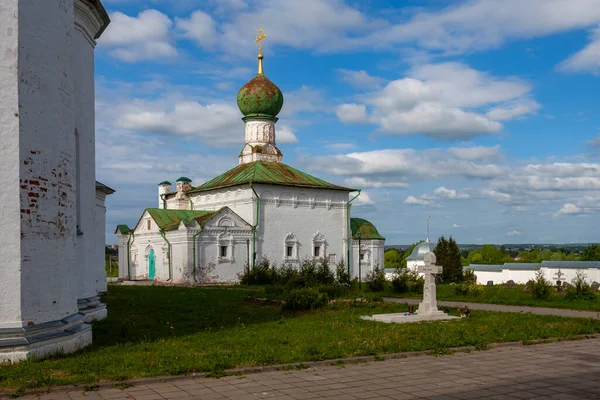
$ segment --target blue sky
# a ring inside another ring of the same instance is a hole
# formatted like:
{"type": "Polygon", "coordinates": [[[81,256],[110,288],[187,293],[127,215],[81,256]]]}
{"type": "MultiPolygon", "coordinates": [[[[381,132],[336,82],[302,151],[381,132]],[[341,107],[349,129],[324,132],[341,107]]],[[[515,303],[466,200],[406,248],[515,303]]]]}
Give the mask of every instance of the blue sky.
{"type": "Polygon", "coordinates": [[[272,0],[102,0],[113,21],[98,42],[96,61],[97,179],[118,191],[107,200],[107,243],[115,243],[114,228],[119,222],[134,225],[144,208],[157,206],[157,183],[188,175],[197,185],[235,166],[245,132],[235,101],[238,89],[257,72],[255,37],[260,26],[265,32],[265,74],[283,90],[285,101],[276,132],[285,163],[334,183],[363,188],[353,214],[373,221],[389,244],[409,244],[425,237],[427,216],[431,216],[431,236],[451,235],[460,243],[597,242],[597,214],[600,210],[600,119],[598,115],[600,84],[600,10],[597,0],[412,1],[272,0]]]}

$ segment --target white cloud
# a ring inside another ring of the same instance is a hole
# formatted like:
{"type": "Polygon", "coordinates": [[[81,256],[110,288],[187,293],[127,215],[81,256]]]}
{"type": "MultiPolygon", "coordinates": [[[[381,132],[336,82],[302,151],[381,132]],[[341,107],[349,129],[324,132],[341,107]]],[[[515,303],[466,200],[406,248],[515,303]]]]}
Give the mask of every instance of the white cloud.
{"type": "Polygon", "coordinates": [[[587,142],[587,145],[596,149],[600,149],[600,136],[598,136],[592,139],[587,142]]]}
{"type": "Polygon", "coordinates": [[[413,196],[409,196],[405,199],[404,204],[413,205],[428,206],[433,204],[433,202],[429,200],[422,198],[417,198],[413,196]]]}
{"type": "Polygon", "coordinates": [[[110,15],[111,23],[98,41],[100,46],[110,48],[109,53],[120,60],[128,63],[144,60],[158,60],[171,59],[178,56],[177,49],[172,45],[170,37],[170,29],[173,23],[168,16],[154,9],[149,9],[139,13],[137,17],[131,17],[120,12],[115,12],[110,15]]]}
{"type": "MultiPolygon", "coordinates": [[[[271,46],[283,45],[298,49],[306,49],[319,52],[333,51],[348,48],[354,40],[349,35],[365,34],[377,27],[386,25],[385,21],[377,21],[372,19],[341,1],[316,0],[292,1],[264,0],[259,6],[248,9],[231,9],[223,16],[225,20],[216,26],[216,35],[212,38],[226,53],[238,55],[255,55],[254,37],[257,27],[262,27],[267,36],[269,45],[266,49],[267,55],[271,46]]],[[[202,30],[186,29],[186,35],[203,44],[202,30]]],[[[177,21],[182,26],[192,27],[192,18],[177,21]]]]}
{"type": "Polygon", "coordinates": [[[521,235],[521,232],[517,230],[515,230],[507,232],[506,236],[510,237],[514,236],[518,236],[521,235]]]}
{"type": "Polygon", "coordinates": [[[216,23],[210,15],[202,11],[198,10],[193,12],[189,18],[187,19],[176,18],[175,22],[178,29],[182,31],[184,36],[195,40],[199,46],[206,48],[213,48],[216,44],[215,38],[217,34],[216,29],[216,23]]]}
{"type": "Polygon", "coordinates": [[[276,131],[276,143],[290,144],[297,143],[298,139],[294,133],[292,128],[286,125],[280,125],[282,126],[277,126],[276,131]]]}
{"type": "Polygon", "coordinates": [[[550,34],[589,27],[600,22],[600,13],[597,0],[572,0],[568,1],[558,0],[506,0],[502,1],[472,0],[458,5],[454,4],[439,11],[427,12],[418,12],[408,22],[399,24],[377,31],[363,41],[367,43],[406,44],[414,43],[423,49],[438,50],[450,53],[464,53],[498,47],[507,41],[544,36],[550,34]]]}
{"type": "Polygon", "coordinates": [[[227,104],[203,104],[193,101],[179,101],[172,104],[166,101],[159,101],[153,102],[140,100],[122,106],[122,113],[116,123],[119,128],[135,131],[150,132],[201,138],[215,146],[230,145],[234,143],[243,144],[243,124],[239,118],[239,110],[234,106],[227,104]]]}
{"type": "Polygon", "coordinates": [[[558,65],[558,69],[568,72],[590,72],[594,74],[600,74],[600,28],[596,28],[591,35],[591,42],[585,47],[558,65]]]}
{"type": "Polygon", "coordinates": [[[497,159],[500,155],[500,145],[496,145],[489,147],[480,146],[466,147],[452,147],[448,149],[449,153],[458,159],[462,160],[471,161],[483,161],[497,159]]]}
{"type": "Polygon", "coordinates": [[[409,186],[406,182],[386,181],[379,181],[365,178],[361,177],[353,177],[344,180],[345,185],[350,187],[363,188],[408,188],[409,186]]]}
{"type": "Polygon", "coordinates": [[[449,199],[467,199],[471,196],[465,193],[461,193],[454,189],[449,189],[443,186],[438,188],[433,191],[433,194],[437,196],[449,199]]]}
{"type": "Polygon", "coordinates": [[[364,206],[374,205],[375,203],[370,197],[368,193],[364,192],[361,192],[360,196],[356,198],[355,202],[352,204],[359,207],[364,206]]]}
{"type": "Polygon", "coordinates": [[[527,115],[535,115],[542,106],[534,100],[529,99],[525,99],[509,103],[505,105],[498,107],[492,109],[486,113],[486,116],[491,119],[499,121],[513,119],[527,115]]]}
{"type": "Polygon", "coordinates": [[[350,103],[339,106],[337,110],[338,119],[346,123],[370,123],[379,125],[384,132],[401,135],[422,134],[442,140],[468,140],[477,136],[498,132],[502,129],[502,124],[495,119],[510,119],[533,113],[539,108],[539,104],[527,97],[532,88],[528,83],[515,77],[501,78],[494,77],[487,73],[475,70],[463,64],[452,62],[421,65],[410,70],[407,77],[389,82],[383,89],[361,96],[364,104],[350,103]],[[495,107],[485,115],[483,109],[491,106],[495,107]]]}
{"type": "Polygon", "coordinates": [[[325,145],[328,149],[335,150],[342,150],[340,151],[351,150],[355,148],[356,148],[356,144],[352,143],[342,142],[338,143],[326,143],[325,145]]]}
{"type": "Polygon", "coordinates": [[[577,201],[576,204],[570,203],[566,203],[554,214],[555,216],[574,215],[579,215],[592,213],[600,211],[600,198],[591,196],[584,196],[577,201]]]}
{"type": "Polygon", "coordinates": [[[579,207],[574,204],[570,203],[567,203],[563,205],[561,209],[556,212],[555,216],[570,215],[579,215],[585,212],[579,207]]]}
{"type": "Polygon", "coordinates": [[[338,73],[340,80],[349,84],[354,87],[367,89],[374,90],[378,88],[378,87],[386,81],[382,78],[369,75],[365,70],[359,70],[359,71],[343,69],[339,69],[335,71],[338,73]]]}
{"type": "Polygon", "coordinates": [[[314,169],[326,171],[339,175],[358,176],[381,181],[389,180],[394,181],[403,181],[416,178],[423,179],[437,179],[456,176],[481,179],[489,179],[507,174],[506,168],[492,164],[471,162],[459,159],[445,149],[430,149],[419,151],[412,149],[384,149],[364,152],[355,152],[342,155],[335,155],[299,158],[299,162],[314,169]]]}
{"type": "Polygon", "coordinates": [[[457,228],[461,228],[461,225],[454,223],[456,224],[451,225],[453,226],[451,227],[456,229],[457,228]]]}
{"type": "Polygon", "coordinates": [[[362,123],[367,122],[368,116],[367,118],[366,106],[363,104],[340,104],[336,109],[336,114],[340,120],[344,123],[362,123]]]}
{"type": "Polygon", "coordinates": [[[487,190],[483,190],[483,194],[494,199],[498,201],[504,202],[508,202],[512,200],[511,196],[509,194],[490,189],[485,189],[487,190]]]}

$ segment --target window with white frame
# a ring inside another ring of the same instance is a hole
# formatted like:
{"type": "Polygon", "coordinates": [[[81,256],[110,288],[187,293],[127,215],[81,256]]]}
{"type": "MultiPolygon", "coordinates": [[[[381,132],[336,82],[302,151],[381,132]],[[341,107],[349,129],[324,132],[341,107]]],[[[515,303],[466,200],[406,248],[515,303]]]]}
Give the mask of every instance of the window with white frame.
{"type": "Polygon", "coordinates": [[[317,258],[321,256],[320,254],[321,246],[317,245],[314,246],[313,256],[317,258]]]}
{"type": "Polygon", "coordinates": [[[225,233],[220,234],[218,238],[217,248],[218,254],[218,263],[234,262],[233,253],[233,238],[231,234],[225,233]]]}
{"type": "Polygon", "coordinates": [[[284,255],[283,260],[286,262],[294,262],[298,261],[298,249],[299,243],[295,235],[290,232],[286,237],[284,241],[284,255]]]}
{"type": "Polygon", "coordinates": [[[319,232],[317,232],[313,237],[313,257],[316,258],[321,258],[326,257],[326,247],[327,243],[324,236],[319,232]]]}

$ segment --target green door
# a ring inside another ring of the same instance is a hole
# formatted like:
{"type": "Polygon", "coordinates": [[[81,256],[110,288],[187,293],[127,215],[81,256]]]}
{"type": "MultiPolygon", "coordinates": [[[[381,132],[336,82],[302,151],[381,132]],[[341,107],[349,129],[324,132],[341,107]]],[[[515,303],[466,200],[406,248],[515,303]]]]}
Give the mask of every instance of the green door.
{"type": "Polygon", "coordinates": [[[155,260],[154,249],[151,249],[148,256],[148,277],[149,281],[154,279],[156,270],[155,265],[155,260]]]}

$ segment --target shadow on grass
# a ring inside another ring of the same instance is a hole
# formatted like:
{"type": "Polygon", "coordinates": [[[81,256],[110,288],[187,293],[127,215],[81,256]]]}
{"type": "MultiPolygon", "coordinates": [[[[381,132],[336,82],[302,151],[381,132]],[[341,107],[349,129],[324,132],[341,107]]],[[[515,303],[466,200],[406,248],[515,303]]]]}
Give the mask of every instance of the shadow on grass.
{"type": "Polygon", "coordinates": [[[94,341],[89,351],[96,349],[123,343],[149,342],[185,336],[203,331],[217,332],[233,326],[248,325],[273,321],[281,317],[280,308],[276,306],[268,306],[255,304],[243,301],[245,297],[254,296],[260,293],[259,289],[235,287],[231,290],[215,289],[204,287],[178,287],[156,286],[139,287],[111,285],[103,298],[109,311],[107,319],[94,323],[94,341]]]}

